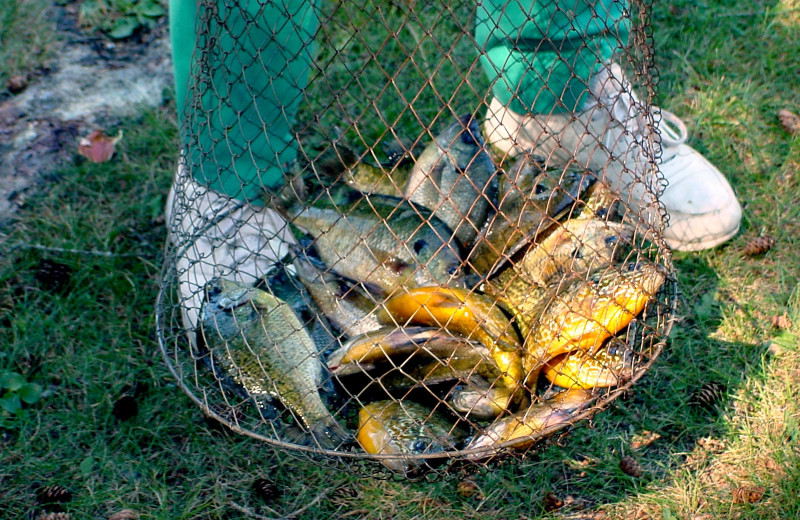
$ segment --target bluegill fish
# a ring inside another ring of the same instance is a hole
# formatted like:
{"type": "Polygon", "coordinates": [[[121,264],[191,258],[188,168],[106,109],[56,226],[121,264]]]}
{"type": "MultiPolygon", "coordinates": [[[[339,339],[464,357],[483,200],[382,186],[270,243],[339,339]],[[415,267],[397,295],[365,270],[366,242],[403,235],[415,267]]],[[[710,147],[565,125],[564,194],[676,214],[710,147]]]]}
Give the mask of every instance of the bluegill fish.
{"type": "Polygon", "coordinates": [[[296,271],[291,263],[282,263],[273,270],[268,277],[253,286],[257,288],[264,289],[277,298],[287,303],[309,333],[314,341],[318,352],[329,351],[334,345],[338,346],[338,340],[332,327],[315,303],[310,292],[296,275],[296,271]]]}
{"type": "Polygon", "coordinates": [[[508,259],[524,248],[540,234],[556,224],[556,220],[568,212],[595,181],[595,177],[584,169],[571,167],[564,170],[547,169],[539,162],[529,157],[522,157],[515,163],[507,174],[500,176],[500,188],[498,198],[498,210],[482,227],[481,234],[469,258],[469,262],[476,271],[489,277],[498,271],[508,259]]]}
{"type": "MultiPolygon", "coordinates": [[[[535,442],[535,436],[549,428],[553,428],[570,420],[580,411],[586,408],[592,402],[592,395],[583,389],[571,389],[557,394],[542,402],[533,404],[527,409],[497,420],[482,433],[478,435],[467,445],[466,450],[479,449],[483,448],[487,450],[503,443],[510,443],[510,447],[521,449],[529,446],[535,442]]],[[[479,459],[491,456],[492,452],[482,451],[467,456],[471,459],[479,459]]]]}
{"type": "Polygon", "coordinates": [[[489,212],[492,200],[496,197],[496,167],[488,153],[477,121],[472,115],[465,115],[442,131],[430,145],[426,147],[411,170],[404,193],[409,200],[430,209],[450,227],[462,244],[469,245],[475,238],[489,212]]]}
{"type": "Polygon", "coordinates": [[[461,266],[460,246],[453,240],[450,228],[427,210],[400,198],[377,195],[367,195],[345,187],[340,187],[322,196],[311,205],[297,204],[288,209],[288,218],[291,223],[312,236],[316,253],[322,262],[333,272],[348,279],[363,283],[384,294],[390,294],[400,287],[458,283],[461,266]]]}
{"type": "Polygon", "coordinates": [[[586,276],[575,277],[562,284],[557,293],[542,310],[524,343],[523,354],[523,367],[533,378],[543,364],[556,356],[576,350],[584,350],[595,353],[604,341],[624,328],[654,299],[657,292],[666,279],[666,268],[654,263],[641,261],[620,266],[610,266],[593,272],[586,276]]]}
{"type": "Polygon", "coordinates": [[[205,344],[212,356],[213,364],[239,385],[258,405],[276,398],[293,412],[308,429],[316,442],[322,447],[336,448],[348,440],[348,435],[326,408],[319,393],[323,371],[314,342],[293,311],[286,303],[267,292],[228,280],[212,280],[207,287],[207,298],[201,310],[201,331],[205,344]]]}
{"type": "Polygon", "coordinates": [[[335,274],[321,270],[316,269],[309,260],[298,256],[293,260],[293,264],[297,269],[297,275],[307,290],[317,307],[328,322],[340,333],[346,337],[356,336],[379,329],[381,325],[378,320],[376,309],[378,305],[376,301],[365,294],[356,286],[349,286],[335,274]]]}
{"type": "Polygon", "coordinates": [[[419,404],[409,401],[401,403],[393,401],[379,401],[364,406],[359,413],[359,427],[357,435],[358,442],[367,453],[394,456],[378,459],[388,468],[396,472],[407,473],[424,465],[421,459],[409,459],[408,455],[432,454],[438,452],[455,450],[464,438],[463,432],[442,415],[419,404]]]}

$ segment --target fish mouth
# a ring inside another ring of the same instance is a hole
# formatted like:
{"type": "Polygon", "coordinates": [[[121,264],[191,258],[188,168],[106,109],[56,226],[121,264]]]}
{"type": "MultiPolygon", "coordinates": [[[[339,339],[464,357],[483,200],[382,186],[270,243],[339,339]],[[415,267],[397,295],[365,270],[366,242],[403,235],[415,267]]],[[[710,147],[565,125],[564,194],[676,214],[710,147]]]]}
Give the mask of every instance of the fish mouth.
{"type": "Polygon", "coordinates": [[[246,303],[250,300],[245,296],[249,293],[249,288],[243,287],[231,286],[226,289],[223,285],[228,285],[225,280],[217,279],[212,279],[206,286],[205,291],[206,295],[203,315],[201,319],[205,320],[211,318],[222,312],[230,312],[246,303]]]}

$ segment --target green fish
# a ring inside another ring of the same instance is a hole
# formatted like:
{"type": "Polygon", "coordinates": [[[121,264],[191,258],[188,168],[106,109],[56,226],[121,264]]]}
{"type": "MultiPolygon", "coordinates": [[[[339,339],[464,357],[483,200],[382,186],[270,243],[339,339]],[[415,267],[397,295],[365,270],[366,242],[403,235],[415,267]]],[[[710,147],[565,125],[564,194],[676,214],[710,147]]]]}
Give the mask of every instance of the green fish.
{"type": "Polygon", "coordinates": [[[407,474],[424,468],[423,458],[410,458],[410,456],[456,450],[464,437],[463,432],[439,413],[411,401],[397,402],[389,400],[374,402],[363,407],[359,413],[359,427],[357,435],[358,442],[367,453],[393,456],[377,459],[388,468],[394,471],[407,474]]]}
{"type": "Polygon", "coordinates": [[[319,390],[322,383],[323,369],[313,340],[289,305],[267,292],[232,281],[212,280],[206,288],[207,297],[201,310],[201,333],[212,358],[214,369],[218,369],[239,385],[260,406],[275,398],[291,410],[307,428],[319,446],[333,449],[346,442],[349,436],[324,405],[319,390]]]}
{"type": "Polygon", "coordinates": [[[523,365],[531,381],[535,381],[542,366],[558,355],[580,350],[594,354],[600,349],[604,341],[623,329],[655,299],[658,291],[667,278],[667,270],[662,266],[653,262],[641,261],[618,266],[611,266],[593,271],[586,275],[579,275],[566,280],[533,317],[531,331],[525,339],[523,354],[523,365]]]}
{"type": "Polygon", "coordinates": [[[502,376],[488,349],[479,343],[437,328],[419,327],[387,327],[371,333],[352,338],[328,357],[328,365],[332,373],[339,377],[372,371],[386,372],[379,376],[381,385],[388,389],[407,388],[422,384],[428,385],[480,376],[494,381],[502,376]]]}
{"type": "Polygon", "coordinates": [[[479,126],[474,116],[467,114],[446,128],[422,153],[413,167],[405,188],[405,195],[409,200],[430,209],[451,228],[460,242],[466,246],[471,244],[489,213],[497,191],[496,166],[487,152],[479,126]]]}
{"type": "Polygon", "coordinates": [[[461,265],[460,248],[449,227],[429,211],[401,198],[378,195],[367,195],[345,186],[338,186],[327,191],[311,205],[296,204],[288,209],[288,219],[292,224],[312,237],[316,255],[331,272],[367,286],[370,290],[387,295],[401,288],[443,284],[459,284],[461,265]]]}
{"type": "Polygon", "coordinates": [[[536,158],[522,157],[515,163],[507,174],[500,176],[498,200],[498,211],[482,226],[481,234],[469,258],[469,262],[475,271],[488,277],[497,272],[508,260],[532,241],[540,234],[555,225],[556,221],[568,212],[595,181],[594,175],[581,168],[569,167],[563,170],[546,169],[536,158]]]}
{"type": "Polygon", "coordinates": [[[471,419],[491,419],[509,410],[512,405],[512,394],[501,381],[474,377],[466,380],[466,384],[457,386],[450,392],[447,401],[455,410],[463,413],[471,419]]]}
{"type": "Polygon", "coordinates": [[[343,182],[355,189],[368,194],[381,194],[391,196],[402,196],[413,163],[410,159],[410,153],[405,146],[399,144],[386,161],[381,163],[368,161],[364,156],[359,157],[354,151],[344,145],[339,145],[323,154],[315,160],[316,169],[329,179],[329,186],[333,182],[343,182]]]}
{"type": "Polygon", "coordinates": [[[349,286],[340,278],[331,272],[315,269],[311,262],[299,256],[293,260],[293,264],[296,268],[297,276],[303,284],[323,316],[339,333],[346,337],[358,336],[378,329],[382,327],[378,320],[377,311],[380,304],[360,290],[358,286],[349,286]]]}
{"type": "Polygon", "coordinates": [[[491,361],[489,350],[478,342],[448,332],[440,328],[424,327],[400,327],[388,326],[351,338],[328,357],[327,365],[333,373],[340,376],[372,370],[378,365],[401,366],[413,359],[413,363],[425,363],[431,360],[446,361],[456,358],[473,367],[485,361],[491,361]]]}

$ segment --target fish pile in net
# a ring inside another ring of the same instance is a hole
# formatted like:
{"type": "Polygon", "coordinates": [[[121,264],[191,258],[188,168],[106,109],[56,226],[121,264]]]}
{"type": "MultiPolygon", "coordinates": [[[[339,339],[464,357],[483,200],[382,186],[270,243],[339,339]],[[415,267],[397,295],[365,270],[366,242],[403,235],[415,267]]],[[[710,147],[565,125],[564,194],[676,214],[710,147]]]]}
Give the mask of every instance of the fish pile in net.
{"type": "MultiPolygon", "coordinates": [[[[206,413],[232,429],[312,460],[333,460],[409,476],[513,456],[522,457],[554,433],[602,409],[643,376],[660,351],[672,317],[675,290],[669,253],[661,239],[662,213],[656,199],[658,174],[653,156],[638,189],[617,190],[600,169],[529,153],[504,153],[488,144],[481,125],[486,113],[489,86],[473,78],[476,60],[468,24],[452,21],[475,13],[469,3],[445,5],[448,16],[425,17],[419,4],[349,6],[339,3],[329,8],[316,38],[320,49],[295,122],[298,153],[283,165],[286,182],[262,188],[254,222],[280,222],[280,259],[248,282],[236,274],[239,251],[230,252],[232,270],[222,270],[188,293],[181,281],[199,259],[187,259],[195,243],[215,222],[172,226],[157,312],[159,340],[168,365],[183,389],[206,413]],[[402,69],[415,66],[420,80],[389,74],[392,59],[402,69]],[[646,204],[630,204],[630,193],[637,190],[646,204]],[[360,64],[357,82],[351,59],[360,64]],[[346,38],[334,28],[347,26],[346,38]],[[448,35],[436,40],[437,28],[448,35]],[[403,34],[417,42],[408,46],[403,34]]],[[[189,130],[169,214],[172,222],[192,216],[192,173],[204,160],[190,150],[203,146],[197,125],[189,130]]],[[[634,78],[645,92],[652,92],[647,39],[618,50],[635,68],[634,78]]],[[[209,83],[198,75],[187,120],[203,110],[209,83]]],[[[215,2],[201,16],[207,31],[224,21],[215,2]]],[[[234,216],[242,204],[219,212],[219,222],[234,216]]],[[[237,230],[252,223],[234,218],[232,225],[237,230]]]]}

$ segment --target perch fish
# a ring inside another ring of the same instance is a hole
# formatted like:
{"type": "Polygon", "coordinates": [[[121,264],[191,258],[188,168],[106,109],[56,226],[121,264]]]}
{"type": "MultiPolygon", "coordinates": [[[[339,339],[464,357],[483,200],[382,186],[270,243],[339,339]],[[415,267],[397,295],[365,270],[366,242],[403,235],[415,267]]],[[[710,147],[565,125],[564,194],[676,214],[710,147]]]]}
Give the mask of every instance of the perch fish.
{"type": "Polygon", "coordinates": [[[408,455],[430,454],[444,451],[455,450],[464,437],[463,432],[438,413],[414,402],[379,401],[364,406],[359,413],[359,424],[357,439],[359,443],[366,452],[372,454],[395,455],[396,457],[378,459],[392,471],[407,473],[423,464],[422,459],[409,459],[408,455]]]}

